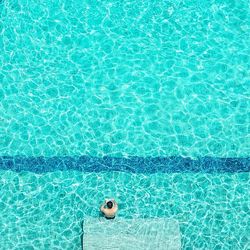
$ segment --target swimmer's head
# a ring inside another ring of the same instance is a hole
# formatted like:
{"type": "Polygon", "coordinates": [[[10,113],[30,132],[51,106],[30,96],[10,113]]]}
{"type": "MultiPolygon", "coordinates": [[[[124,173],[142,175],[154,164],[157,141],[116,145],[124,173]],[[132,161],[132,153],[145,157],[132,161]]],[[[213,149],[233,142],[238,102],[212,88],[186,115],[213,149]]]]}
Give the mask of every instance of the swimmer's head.
{"type": "Polygon", "coordinates": [[[113,202],[112,201],[109,201],[107,202],[107,206],[110,210],[113,206],[113,202]]]}

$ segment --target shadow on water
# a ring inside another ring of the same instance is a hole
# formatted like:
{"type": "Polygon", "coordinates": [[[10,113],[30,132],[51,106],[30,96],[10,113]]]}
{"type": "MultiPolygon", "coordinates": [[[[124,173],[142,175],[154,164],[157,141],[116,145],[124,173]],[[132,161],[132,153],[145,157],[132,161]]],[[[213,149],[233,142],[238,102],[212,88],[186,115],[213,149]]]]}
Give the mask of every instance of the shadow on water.
{"type": "Polygon", "coordinates": [[[250,172],[250,157],[242,158],[227,158],[205,157],[194,159],[186,157],[131,157],[127,158],[107,157],[100,158],[88,156],[72,157],[45,157],[3,156],[0,159],[0,169],[5,170],[10,170],[18,172],[24,171],[28,171],[36,173],[41,173],[57,171],[65,171],[72,170],[84,172],[120,171],[136,173],[151,174],[160,172],[163,173],[197,172],[210,173],[220,173],[227,172],[231,173],[238,172],[250,172]]]}

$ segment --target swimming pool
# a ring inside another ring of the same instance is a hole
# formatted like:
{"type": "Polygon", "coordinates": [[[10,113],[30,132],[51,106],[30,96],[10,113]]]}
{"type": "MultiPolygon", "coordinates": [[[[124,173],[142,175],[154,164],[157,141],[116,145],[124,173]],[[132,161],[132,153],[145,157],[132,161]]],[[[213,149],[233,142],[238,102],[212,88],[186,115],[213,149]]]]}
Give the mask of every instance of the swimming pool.
{"type": "Polygon", "coordinates": [[[153,1],[54,1],[50,3],[40,0],[33,3],[23,0],[0,0],[0,84],[0,169],[1,207],[0,230],[2,237],[0,249],[80,249],[81,223],[85,216],[99,217],[98,208],[104,197],[115,197],[121,205],[119,216],[126,218],[174,218],[180,222],[182,249],[249,249],[249,154],[250,150],[249,123],[249,4],[245,1],[153,1]]]}

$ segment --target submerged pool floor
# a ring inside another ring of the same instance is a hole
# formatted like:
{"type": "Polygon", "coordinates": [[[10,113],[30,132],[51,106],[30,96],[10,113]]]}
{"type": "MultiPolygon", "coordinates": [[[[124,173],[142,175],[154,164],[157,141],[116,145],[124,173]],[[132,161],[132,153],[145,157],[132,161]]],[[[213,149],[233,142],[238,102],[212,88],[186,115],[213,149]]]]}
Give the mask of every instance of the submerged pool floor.
{"type": "Polygon", "coordinates": [[[182,249],[249,249],[249,201],[250,176],[249,172],[241,173],[208,174],[200,173],[167,173],[143,174],[111,171],[95,173],[85,173],[77,171],[59,171],[37,174],[30,172],[23,172],[19,173],[11,171],[0,170],[0,191],[1,195],[0,206],[0,232],[1,236],[0,249],[78,249],[81,245],[82,223],[85,216],[99,217],[99,207],[105,197],[114,197],[119,203],[119,217],[126,218],[149,218],[160,217],[176,219],[180,222],[182,249]]]}
{"type": "Polygon", "coordinates": [[[101,157],[106,155],[118,157],[135,156],[149,157],[162,156],[183,156],[244,157],[249,156],[249,119],[247,119],[250,108],[248,88],[249,58],[249,6],[246,0],[229,1],[185,0],[148,1],[138,0],[125,1],[105,0],[81,1],[83,0],[49,2],[42,0],[30,2],[23,0],[0,1],[0,100],[0,155],[52,156],[65,155],[88,155],[101,157]]]}
{"type": "Polygon", "coordinates": [[[128,1],[100,0],[87,1],[77,0],[64,0],[54,1],[0,0],[0,227],[0,250],[29,250],[80,249],[82,228],[81,224],[85,216],[97,218],[99,214],[98,208],[105,197],[113,197],[118,200],[120,207],[119,216],[123,218],[168,218],[177,220],[180,224],[182,245],[185,250],[200,249],[208,250],[221,249],[236,250],[249,249],[249,193],[250,183],[249,158],[250,132],[249,71],[249,5],[247,0],[220,1],[174,0],[132,0],[128,1]],[[24,164],[16,157],[20,155],[29,158],[24,164]],[[69,157],[62,163],[55,158],[62,156],[69,157]],[[108,166],[102,159],[96,164],[96,157],[108,159],[108,166]],[[159,157],[158,161],[147,161],[151,157],[159,157]],[[126,159],[134,156],[134,163],[126,159]],[[45,163],[43,157],[52,158],[45,163]],[[173,158],[169,165],[167,156],[173,158]],[[80,156],[80,161],[71,159],[80,156]],[[192,161],[201,157],[205,160],[192,161]],[[112,157],[119,158],[115,162],[112,157]]]}

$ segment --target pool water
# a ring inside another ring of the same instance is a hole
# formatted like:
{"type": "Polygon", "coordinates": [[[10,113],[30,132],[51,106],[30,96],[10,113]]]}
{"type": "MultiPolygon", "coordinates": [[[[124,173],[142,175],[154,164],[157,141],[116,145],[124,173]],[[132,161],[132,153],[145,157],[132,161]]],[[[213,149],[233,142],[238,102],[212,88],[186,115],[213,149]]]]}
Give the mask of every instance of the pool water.
{"type": "Polygon", "coordinates": [[[0,204],[0,249],[81,249],[82,222],[86,216],[99,217],[98,207],[105,197],[115,197],[120,205],[119,216],[125,218],[174,218],[180,223],[182,249],[249,249],[250,138],[250,108],[249,75],[250,62],[249,27],[249,5],[247,1],[194,0],[134,1],[123,1],[107,0],[103,1],[57,0],[50,2],[42,0],[31,2],[24,0],[0,0],[0,204]],[[90,159],[79,168],[73,157],[83,157],[90,159]],[[107,168],[102,161],[103,157],[111,162],[107,168]],[[167,157],[181,159],[168,162],[167,157]],[[65,162],[59,157],[71,157],[65,162]]]}
{"type": "Polygon", "coordinates": [[[161,217],[177,219],[180,224],[183,249],[249,249],[249,190],[250,186],[249,173],[227,174],[181,173],[164,174],[158,173],[149,175],[117,172],[86,173],[75,171],[58,171],[41,174],[37,174],[28,172],[18,173],[10,171],[1,171],[1,200],[0,205],[1,209],[0,220],[2,224],[0,228],[1,234],[1,249],[81,249],[82,220],[86,216],[99,217],[99,205],[107,197],[115,197],[119,203],[120,209],[118,216],[124,218],[150,218],[161,217]]]}
{"type": "Polygon", "coordinates": [[[6,0],[1,2],[0,44],[1,50],[0,56],[1,106],[1,143],[0,154],[5,155],[41,155],[52,156],[57,155],[128,156],[167,156],[178,155],[196,157],[206,155],[220,157],[242,157],[249,156],[249,76],[249,7],[247,1],[188,1],[130,1],[55,1],[51,3],[41,0],[31,3],[25,0],[6,0]]]}

